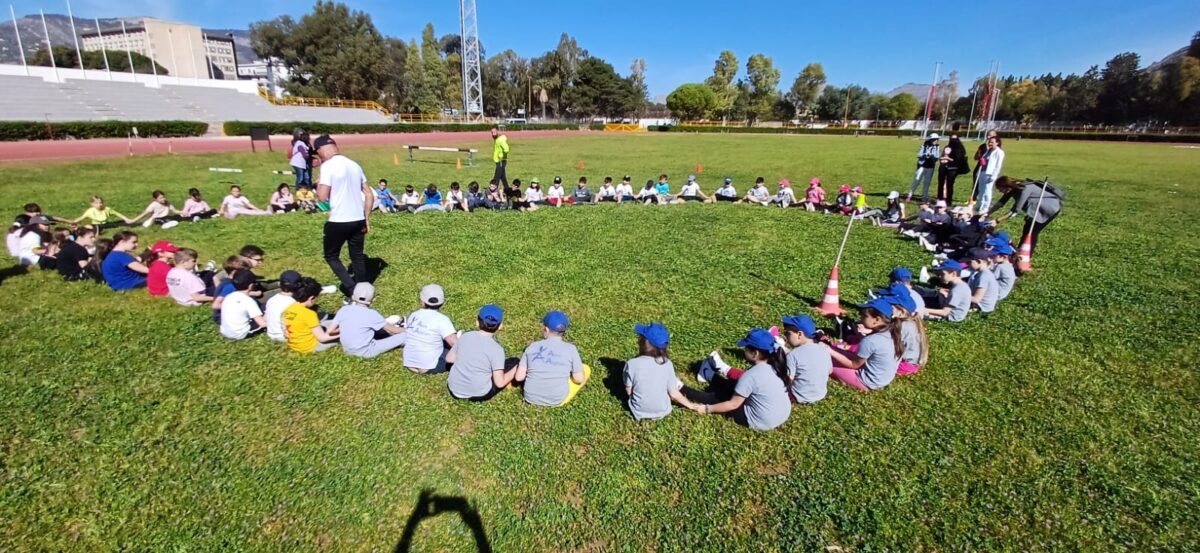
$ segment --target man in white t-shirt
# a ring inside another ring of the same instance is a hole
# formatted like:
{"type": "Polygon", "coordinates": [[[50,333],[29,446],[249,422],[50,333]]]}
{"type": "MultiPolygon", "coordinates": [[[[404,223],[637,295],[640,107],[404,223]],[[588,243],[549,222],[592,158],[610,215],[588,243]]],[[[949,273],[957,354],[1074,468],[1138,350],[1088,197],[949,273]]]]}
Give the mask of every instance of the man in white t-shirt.
{"type": "Polygon", "coordinates": [[[439,310],[444,306],[445,296],[442,287],[436,284],[430,284],[423,287],[420,292],[420,298],[423,307],[410,314],[405,323],[407,337],[405,342],[403,358],[404,366],[417,373],[424,374],[437,374],[447,371],[445,356],[456,343],[458,336],[451,320],[439,310]]]}
{"type": "Polygon", "coordinates": [[[339,152],[337,144],[327,135],[321,135],[314,142],[314,148],[322,162],[317,187],[317,200],[329,203],[329,216],[324,228],[324,258],[340,281],[342,294],[349,298],[356,283],[367,281],[366,256],[364,250],[365,238],[369,231],[369,214],[375,202],[375,196],[360,165],[339,152]],[[348,244],[352,270],[348,272],[340,257],[342,246],[348,244]]]}

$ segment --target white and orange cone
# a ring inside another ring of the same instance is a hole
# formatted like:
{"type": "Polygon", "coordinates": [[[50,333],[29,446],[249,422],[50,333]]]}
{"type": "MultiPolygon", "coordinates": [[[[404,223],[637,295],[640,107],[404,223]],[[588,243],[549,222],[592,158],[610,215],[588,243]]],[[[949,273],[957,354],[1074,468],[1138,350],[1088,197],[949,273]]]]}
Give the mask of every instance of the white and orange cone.
{"type": "Polygon", "coordinates": [[[1032,239],[1031,234],[1026,234],[1023,239],[1018,254],[1017,269],[1022,273],[1028,273],[1034,270],[1031,265],[1032,255],[1032,239]]]}
{"type": "Polygon", "coordinates": [[[832,269],[823,300],[815,309],[826,316],[837,316],[843,314],[844,312],[840,305],[838,283],[838,268],[835,264],[832,269]]]}

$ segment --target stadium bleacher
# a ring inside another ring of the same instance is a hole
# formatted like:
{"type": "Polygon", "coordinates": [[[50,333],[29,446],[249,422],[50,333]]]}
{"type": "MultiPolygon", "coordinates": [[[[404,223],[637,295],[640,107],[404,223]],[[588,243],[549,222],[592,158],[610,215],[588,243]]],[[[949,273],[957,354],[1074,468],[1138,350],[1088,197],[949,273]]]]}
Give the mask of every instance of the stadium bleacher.
{"type": "Polygon", "coordinates": [[[387,123],[391,120],[382,113],[368,109],[274,105],[256,94],[227,89],[200,86],[166,85],[156,88],[140,83],[77,79],[65,79],[60,83],[47,81],[37,76],[0,75],[0,89],[6,92],[0,96],[0,120],[15,121],[41,120],[56,121],[79,121],[118,120],[123,121],[180,120],[208,122],[213,129],[220,129],[220,123],[231,120],[277,122],[303,121],[329,123],[387,123]]]}

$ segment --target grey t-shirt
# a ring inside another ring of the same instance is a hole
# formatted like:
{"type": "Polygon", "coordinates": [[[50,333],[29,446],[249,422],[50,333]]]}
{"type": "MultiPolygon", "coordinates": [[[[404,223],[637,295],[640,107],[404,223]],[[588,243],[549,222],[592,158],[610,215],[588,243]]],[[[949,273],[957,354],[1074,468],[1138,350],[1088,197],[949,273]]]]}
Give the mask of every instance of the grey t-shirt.
{"type": "Polygon", "coordinates": [[[769,364],[759,363],[748,370],[739,378],[734,390],[735,394],[746,399],[742,407],[748,425],[751,429],[764,431],[773,429],[783,424],[791,414],[791,403],[784,383],[769,364]]]}
{"type": "Polygon", "coordinates": [[[916,306],[916,311],[918,316],[924,317],[925,313],[925,306],[924,299],[916,289],[912,288],[908,288],[911,297],[916,306]]]}
{"type": "Polygon", "coordinates": [[[998,293],[997,300],[1002,300],[1006,298],[1012,290],[1015,284],[1017,278],[1013,264],[1008,262],[995,265],[992,270],[998,286],[998,293]]]}
{"type": "Polygon", "coordinates": [[[383,328],[386,322],[382,315],[369,307],[356,304],[351,304],[342,308],[336,313],[334,320],[340,327],[340,342],[344,351],[352,355],[365,353],[374,339],[376,331],[383,328]]]}
{"type": "Polygon", "coordinates": [[[998,298],[999,287],[995,276],[991,270],[986,269],[973,273],[970,279],[972,291],[982,288],[984,293],[979,303],[980,312],[989,313],[994,311],[998,298]]]}
{"type": "Polygon", "coordinates": [[[672,402],[669,392],[682,386],[682,382],[677,378],[672,362],[668,360],[661,364],[654,358],[647,356],[640,356],[626,361],[623,380],[626,387],[632,388],[628,403],[630,410],[636,420],[660,419],[672,413],[672,402]]]}
{"type": "Polygon", "coordinates": [[[894,345],[891,335],[887,330],[881,330],[868,335],[860,341],[857,352],[858,356],[866,360],[859,373],[861,380],[867,387],[873,390],[881,389],[891,383],[895,376],[898,368],[900,359],[895,356],[894,345]]]}
{"type": "Polygon", "coordinates": [[[505,352],[492,335],[479,331],[472,331],[464,334],[457,340],[456,345],[452,348],[455,353],[455,361],[449,372],[448,387],[453,396],[460,399],[465,399],[483,396],[491,392],[493,387],[493,371],[504,370],[505,352]]]}
{"type": "Polygon", "coordinates": [[[569,391],[568,380],[572,374],[582,374],[583,364],[575,345],[565,342],[559,337],[553,337],[535,342],[526,348],[520,360],[528,368],[524,387],[524,398],[528,403],[544,406],[559,406],[565,401],[569,391]]]}
{"type": "Polygon", "coordinates": [[[787,364],[789,373],[793,380],[790,388],[794,401],[798,403],[814,403],[824,398],[827,393],[827,385],[832,366],[832,360],[830,354],[820,343],[810,343],[797,347],[787,354],[787,364]]]}
{"type": "Polygon", "coordinates": [[[921,346],[919,330],[917,325],[917,321],[913,319],[907,319],[901,325],[901,341],[905,349],[901,357],[902,360],[914,365],[918,365],[921,355],[921,346]]]}
{"type": "Polygon", "coordinates": [[[960,281],[951,288],[948,301],[948,306],[952,308],[946,319],[952,322],[961,322],[966,319],[969,311],[971,300],[971,293],[969,285],[965,281],[960,281]]]}

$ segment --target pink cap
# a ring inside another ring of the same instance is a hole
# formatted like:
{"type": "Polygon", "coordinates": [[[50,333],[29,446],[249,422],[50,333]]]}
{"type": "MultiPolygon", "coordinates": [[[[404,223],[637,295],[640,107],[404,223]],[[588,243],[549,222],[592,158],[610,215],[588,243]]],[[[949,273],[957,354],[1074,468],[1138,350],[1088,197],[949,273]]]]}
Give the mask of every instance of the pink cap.
{"type": "Polygon", "coordinates": [[[849,192],[851,189],[849,185],[844,184],[839,187],[839,192],[849,192]]]}
{"type": "Polygon", "coordinates": [[[852,189],[852,190],[857,193],[862,193],[863,191],[863,189],[861,187],[857,186],[852,189]]]}
{"type": "Polygon", "coordinates": [[[810,179],[809,184],[813,186],[820,186],[821,182],[819,178],[818,177],[814,177],[810,179]]]}
{"type": "Polygon", "coordinates": [[[778,183],[780,186],[785,187],[789,187],[791,182],[787,179],[781,179],[778,183]]]}

